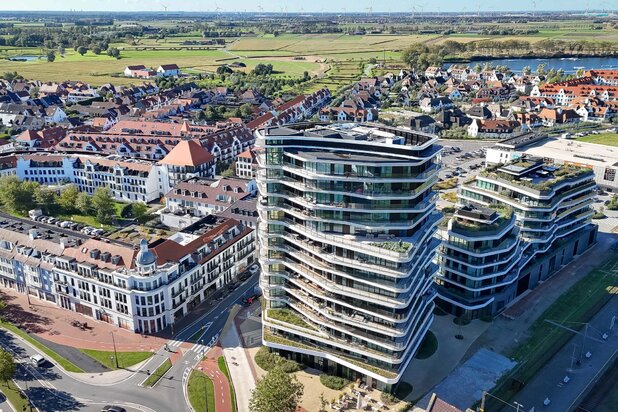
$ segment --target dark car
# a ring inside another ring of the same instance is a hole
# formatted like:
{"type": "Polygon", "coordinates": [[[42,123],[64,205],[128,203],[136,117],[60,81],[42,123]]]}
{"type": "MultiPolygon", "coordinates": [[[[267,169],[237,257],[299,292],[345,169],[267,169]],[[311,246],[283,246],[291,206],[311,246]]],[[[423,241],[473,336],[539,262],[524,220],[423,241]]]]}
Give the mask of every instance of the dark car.
{"type": "Polygon", "coordinates": [[[102,408],[101,412],[126,412],[126,409],[122,407],[113,405],[107,405],[102,408]]]}

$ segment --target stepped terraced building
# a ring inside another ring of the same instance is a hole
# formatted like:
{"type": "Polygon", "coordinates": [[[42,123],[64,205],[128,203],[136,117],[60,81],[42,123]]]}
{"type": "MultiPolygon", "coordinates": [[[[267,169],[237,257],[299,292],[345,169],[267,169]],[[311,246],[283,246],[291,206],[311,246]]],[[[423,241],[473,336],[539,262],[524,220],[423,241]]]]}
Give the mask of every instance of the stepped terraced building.
{"type": "Polygon", "coordinates": [[[258,236],[259,261],[262,267],[261,284],[266,302],[263,317],[263,343],[284,356],[332,374],[363,380],[371,386],[388,390],[400,380],[402,373],[414,355],[433,320],[434,297],[433,278],[437,268],[433,261],[439,242],[434,236],[441,215],[435,210],[435,195],[431,186],[437,181],[439,148],[434,135],[377,125],[342,124],[328,126],[306,125],[256,130],[258,167],[259,213],[258,236]]]}
{"type": "Polygon", "coordinates": [[[446,228],[440,231],[445,242],[440,248],[438,258],[440,269],[437,277],[439,306],[458,316],[489,317],[501,312],[513,300],[549,277],[596,241],[597,226],[591,223],[593,197],[596,186],[592,169],[565,165],[546,164],[540,159],[526,158],[504,165],[497,165],[486,169],[460,189],[458,200],[462,207],[456,211],[446,228]]]}

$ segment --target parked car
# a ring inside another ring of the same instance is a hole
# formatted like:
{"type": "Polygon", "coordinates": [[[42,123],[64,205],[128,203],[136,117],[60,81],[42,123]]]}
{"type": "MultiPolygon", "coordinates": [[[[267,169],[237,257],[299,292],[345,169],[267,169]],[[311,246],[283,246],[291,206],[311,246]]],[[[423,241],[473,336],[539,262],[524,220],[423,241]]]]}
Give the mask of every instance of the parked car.
{"type": "Polygon", "coordinates": [[[248,268],[248,271],[253,275],[258,274],[260,269],[258,264],[254,264],[248,268]]]}
{"type": "Polygon", "coordinates": [[[60,223],[60,227],[63,228],[69,228],[73,223],[74,222],[67,221],[63,221],[60,223]]]}

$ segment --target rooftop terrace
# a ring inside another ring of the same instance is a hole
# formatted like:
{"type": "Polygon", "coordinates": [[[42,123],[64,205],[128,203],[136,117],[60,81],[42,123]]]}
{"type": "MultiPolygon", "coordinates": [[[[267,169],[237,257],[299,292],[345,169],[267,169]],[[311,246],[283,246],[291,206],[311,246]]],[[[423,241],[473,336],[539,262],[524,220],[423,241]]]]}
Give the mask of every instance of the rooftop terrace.
{"type": "Polygon", "coordinates": [[[557,185],[565,181],[578,178],[588,174],[592,175],[593,171],[589,168],[567,165],[544,164],[540,159],[520,159],[515,162],[503,165],[490,166],[479,173],[480,177],[488,178],[514,185],[526,187],[542,193],[551,191],[557,185]]]}
{"type": "Polygon", "coordinates": [[[374,142],[379,143],[414,146],[423,146],[437,139],[435,135],[403,128],[386,126],[381,124],[367,123],[334,123],[330,124],[320,123],[301,123],[282,127],[269,127],[265,129],[265,136],[279,136],[318,137],[323,138],[374,142]]]}

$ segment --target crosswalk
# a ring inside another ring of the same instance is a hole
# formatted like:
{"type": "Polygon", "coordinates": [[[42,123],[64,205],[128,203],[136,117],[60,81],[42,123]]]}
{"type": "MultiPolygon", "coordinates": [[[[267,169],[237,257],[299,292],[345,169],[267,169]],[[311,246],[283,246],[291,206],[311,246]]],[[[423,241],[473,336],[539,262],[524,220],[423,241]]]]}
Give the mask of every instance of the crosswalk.
{"type": "MultiPolygon", "coordinates": [[[[198,342],[194,344],[191,348],[192,351],[199,352],[203,352],[207,345],[203,345],[200,341],[202,337],[209,329],[212,326],[213,322],[209,322],[202,326],[202,327],[199,331],[199,336],[197,340],[198,342]]],[[[182,340],[173,340],[167,344],[168,348],[177,348],[181,346],[186,341],[182,340]]]]}

